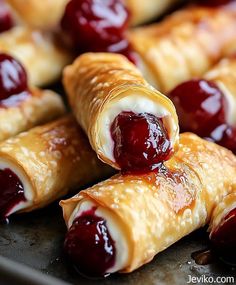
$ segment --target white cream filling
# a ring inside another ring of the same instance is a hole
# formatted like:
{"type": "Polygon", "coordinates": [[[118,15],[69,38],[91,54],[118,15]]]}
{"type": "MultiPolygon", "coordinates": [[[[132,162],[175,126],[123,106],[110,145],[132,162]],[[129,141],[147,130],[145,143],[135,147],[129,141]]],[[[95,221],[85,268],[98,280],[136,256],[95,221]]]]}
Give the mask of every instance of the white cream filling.
{"type": "MultiPolygon", "coordinates": [[[[128,112],[132,112],[137,114],[142,113],[148,113],[153,115],[159,118],[163,118],[164,120],[165,126],[170,133],[170,139],[176,133],[177,129],[176,123],[169,112],[160,104],[158,104],[140,94],[134,94],[127,97],[122,98],[115,104],[111,104],[106,107],[103,111],[100,117],[100,126],[102,126],[102,129],[98,130],[100,135],[97,140],[99,140],[98,145],[101,145],[102,150],[100,151],[111,161],[115,162],[114,153],[113,155],[114,146],[114,142],[111,136],[110,128],[115,118],[123,111],[128,112]]],[[[173,147],[173,138],[171,141],[173,147]]]]}
{"type": "Polygon", "coordinates": [[[228,111],[226,114],[226,120],[228,124],[232,126],[236,126],[236,102],[235,97],[226,86],[226,85],[219,81],[216,82],[218,86],[223,93],[226,98],[226,99],[228,103],[228,111]]]}
{"type": "MultiPolygon", "coordinates": [[[[23,209],[25,209],[33,204],[34,193],[30,184],[27,177],[20,168],[16,167],[13,163],[7,160],[1,158],[0,161],[0,170],[9,169],[18,176],[18,177],[21,181],[24,189],[24,194],[26,201],[22,201],[13,207],[7,214],[7,216],[8,216],[23,209]]],[[[0,192],[1,190],[1,185],[0,187],[0,192]]]]}
{"type": "Polygon", "coordinates": [[[102,207],[95,204],[88,200],[84,200],[79,203],[78,204],[72,213],[69,220],[68,224],[68,228],[70,228],[74,220],[78,217],[84,212],[87,211],[92,210],[93,207],[97,207],[96,211],[95,212],[96,216],[103,218],[106,222],[107,227],[111,237],[115,244],[116,252],[115,260],[115,264],[110,268],[108,269],[106,273],[113,273],[118,271],[124,268],[126,265],[128,261],[128,244],[124,234],[122,230],[116,222],[114,218],[109,211],[102,207]]]}

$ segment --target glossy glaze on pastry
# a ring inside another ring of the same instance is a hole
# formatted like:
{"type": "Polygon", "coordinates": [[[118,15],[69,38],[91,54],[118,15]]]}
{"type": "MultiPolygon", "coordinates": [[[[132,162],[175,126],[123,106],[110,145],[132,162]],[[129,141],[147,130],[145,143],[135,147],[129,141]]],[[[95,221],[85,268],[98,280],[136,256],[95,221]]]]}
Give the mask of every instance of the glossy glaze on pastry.
{"type": "MultiPolygon", "coordinates": [[[[185,133],[180,135],[180,147],[178,152],[156,172],[151,172],[141,175],[123,175],[119,174],[86,190],[69,199],[60,202],[68,229],[65,241],[65,249],[71,260],[80,271],[86,270],[86,256],[90,254],[91,245],[85,241],[94,241],[99,247],[103,244],[103,237],[96,239],[96,231],[86,232],[87,240],[80,238],[87,229],[78,225],[83,219],[83,224],[89,225],[91,220],[97,221],[99,219],[103,220],[104,232],[109,233],[106,240],[113,248],[115,259],[114,264],[108,263],[106,267],[99,267],[102,271],[98,272],[91,267],[89,271],[90,275],[104,275],[116,272],[131,272],[153,259],[155,255],[191,232],[210,223],[211,239],[217,239],[217,228],[228,215],[232,216],[231,212],[236,206],[235,202],[236,168],[236,157],[229,151],[213,143],[203,140],[191,133],[185,133]]],[[[225,232],[224,240],[230,237],[230,233],[225,232]]],[[[101,256],[99,263],[105,262],[101,256]]],[[[105,254],[106,247],[103,248],[105,254]]]]}
{"type": "Polygon", "coordinates": [[[108,176],[112,172],[110,168],[103,164],[96,158],[96,154],[92,151],[86,138],[74,119],[69,115],[48,124],[34,128],[15,137],[0,143],[0,179],[1,185],[0,198],[1,204],[0,218],[3,219],[16,212],[26,212],[43,207],[66,194],[70,191],[77,189],[82,186],[108,176]]]}

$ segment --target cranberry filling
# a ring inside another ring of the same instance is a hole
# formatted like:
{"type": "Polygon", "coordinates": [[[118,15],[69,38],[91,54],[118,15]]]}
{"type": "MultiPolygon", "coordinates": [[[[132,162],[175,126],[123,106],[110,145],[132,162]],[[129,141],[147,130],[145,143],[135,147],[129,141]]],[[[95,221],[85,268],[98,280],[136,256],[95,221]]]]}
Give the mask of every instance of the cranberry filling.
{"type": "Polygon", "coordinates": [[[114,142],[114,156],[122,171],[128,171],[153,170],[162,162],[166,160],[170,157],[172,150],[170,141],[166,130],[163,125],[162,119],[158,118],[154,115],[145,113],[143,114],[135,114],[132,112],[122,112],[114,120],[111,127],[111,135],[114,142]]]}
{"type": "Polygon", "coordinates": [[[185,130],[192,131],[202,136],[208,136],[210,132],[223,123],[225,123],[225,110],[226,104],[224,96],[217,86],[212,82],[204,80],[200,80],[196,79],[181,84],[174,89],[169,95],[174,103],[178,113],[180,121],[181,127],[185,130]]]}
{"type": "Polygon", "coordinates": [[[169,96],[175,105],[179,118],[181,129],[183,131],[190,131],[195,133],[202,137],[207,138],[236,152],[236,129],[230,126],[226,123],[227,103],[224,95],[222,92],[214,82],[208,81],[201,79],[195,79],[178,85],[175,89],[170,92],[169,96]]]}
{"type": "Polygon", "coordinates": [[[0,170],[0,219],[4,220],[7,216],[11,209],[18,204],[23,201],[26,201],[24,194],[24,188],[22,183],[18,176],[13,172],[10,169],[6,168],[8,169],[0,170]]]}
{"type": "Polygon", "coordinates": [[[3,53],[0,53],[0,105],[4,105],[7,104],[6,102],[11,96],[20,95],[24,92],[27,91],[27,75],[25,70],[21,64],[15,59],[11,56],[3,53]]]}
{"type": "Polygon", "coordinates": [[[78,53],[82,53],[91,51],[94,52],[118,52],[124,54],[132,61],[134,61],[134,54],[129,44],[125,38],[124,34],[128,26],[129,14],[124,5],[122,0],[79,0],[71,0],[67,5],[61,23],[61,27],[67,34],[73,45],[78,53]]]}
{"type": "Polygon", "coordinates": [[[8,30],[13,27],[13,21],[12,16],[8,8],[3,0],[0,0],[0,33],[8,30]]]}
{"type": "Polygon", "coordinates": [[[215,231],[211,234],[211,238],[210,238],[214,252],[218,255],[221,260],[228,264],[232,265],[236,265],[236,257],[235,253],[236,251],[236,208],[232,210],[231,210],[221,222],[220,224],[215,231]]]}
{"type": "Polygon", "coordinates": [[[82,215],[75,219],[66,236],[64,247],[65,252],[69,259],[75,266],[76,269],[81,273],[87,276],[94,277],[104,276],[107,275],[107,271],[115,264],[115,258],[116,252],[115,243],[112,239],[104,219],[95,215],[96,208],[95,206],[92,210],[84,212],[82,215]]]}

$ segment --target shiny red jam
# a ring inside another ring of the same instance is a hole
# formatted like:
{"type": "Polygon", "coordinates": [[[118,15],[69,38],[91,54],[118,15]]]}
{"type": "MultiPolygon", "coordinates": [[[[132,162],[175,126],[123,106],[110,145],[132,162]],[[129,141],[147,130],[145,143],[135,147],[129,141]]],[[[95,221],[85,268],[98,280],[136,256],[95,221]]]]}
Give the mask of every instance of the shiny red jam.
{"type": "Polygon", "coordinates": [[[28,93],[27,90],[27,75],[25,70],[21,64],[15,59],[11,56],[3,53],[0,53],[0,106],[5,106],[8,104],[8,100],[13,101],[17,101],[16,98],[14,100],[10,100],[10,97],[19,95],[20,99],[22,97],[22,93],[28,93]]]}
{"type": "Polygon", "coordinates": [[[114,156],[118,164],[123,171],[133,172],[142,170],[147,171],[155,169],[160,163],[168,159],[172,152],[171,144],[166,129],[164,128],[162,119],[158,118],[154,115],[145,113],[143,114],[136,114],[132,112],[122,112],[114,120],[111,127],[111,135],[114,142],[114,156]]]}
{"type": "Polygon", "coordinates": [[[21,202],[26,201],[24,194],[24,188],[22,183],[18,176],[13,172],[9,169],[3,169],[5,170],[0,170],[0,219],[4,221],[7,217],[12,208],[14,207],[21,202]]]}
{"type": "Polygon", "coordinates": [[[0,0],[0,33],[8,30],[13,27],[14,24],[13,21],[11,13],[9,9],[5,3],[4,0],[0,0]]]}
{"type": "Polygon", "coordinates": [[[215,253],[218,255],[221,260],[228,264],[232,265],[236,265],[236,213],[236,209],[232,209],[223,219],[220,224],[213,233],[211,233],[210,239],[215,253]]]}
{"type": "Polygon", "coordinates": [[[183,130],[190,131],[194,132],[201,136],[208,136],[210,132],[220,125],[225,122],[225,114],[226,104],[224,96],[217,86],[212,82],[204,80],[200,80],[196,79],[196,80],[187,81],[177,86],[174,90],[170,92],[169,96],[175,105],[179,118],[181,127],[183,130]]]}
{"type": "Polygon", "coordinates": [[[228,110],[228,106],[225,97],[223,93],[214,82],[208,81],[201,79],[197,79],[188,81],[181,84],[171,91],[169,95],[175,106],[179,117],[180,125],[182,131],[190,131],[195,133],[202,137],[204,137],[226,147],[235,152],[236,152],[236,129],[226,123],[226,115],[228,110]]]}
{"type": "Polygon", "coordinates": [[[71,0],[67,5],[61,23],[62,28],[70,38],[73,45],[79,54],[86,52],[116,52],[124,54],[132,61],[134,61],[134,53],[131,48],[124,35],[126,30],[127,30],[129,18],[129,14],[124,5],[122,0],[71,0]]]}
{"type": "Polygon", "coordinates": [[[96,216],[95,211],[96,211],[96,207],[91,210],[85,211],[82,215],[75,219],[66,236],[64,246],[64,250],[67,256],[72,263],[75,267],[78,272],[84,275],[91,277],[97,277],[106,276],[110,268],[115,264],[115,260],[116,252],[115,243],[112,239],[106,224],[106,222],[103,218],[96,216]]]}

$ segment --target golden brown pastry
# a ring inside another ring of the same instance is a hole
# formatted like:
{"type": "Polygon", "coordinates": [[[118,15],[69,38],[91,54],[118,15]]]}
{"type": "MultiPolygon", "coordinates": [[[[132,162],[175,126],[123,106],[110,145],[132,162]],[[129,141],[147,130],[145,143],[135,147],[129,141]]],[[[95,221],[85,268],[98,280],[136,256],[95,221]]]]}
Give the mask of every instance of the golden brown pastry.
{"type": "MultiPolygon", "coordinates": [[[[49,29],[56,26],[60,21],[64,13],[65,7],[69,0],[46,0],[42,1],[34,0],[7,0],[8,4],[15,10],[24,23],[32,27],[42,29],[49,29]]],[[[132,25],[136,25],[144,23],[150,21],[154,18],[159,16],[165,12],[176,3],[180,2],[180,0],[167,0],[163,1],[159,0],[145,0],[139,1],[137,6],[137,1],[133,0],[125,0],[124,3],[130,13],[131,19],[130,21],[132,25]]],[[[91,6],[93,1],[84,1],[91,6]]]]}
{"type": "Polygon", "coordinates": [[[131,30],[128,36],[134,49],[138,54],[140,58],[138,65],[142,71],[145,78],[159,90],[165,93],[169,91],[180,83],[193,77],[202,75],[222,57],[229,52],[235,51],[236,31],[236,6],[217,6],[213,7],[195,6],[189,7],[176,12],[169,16],[160,23],[154,24],[146,27],[142,27],[135,30],[131,30]]]}
{"type": "Polygon", "coordinates": [[[15,105],[10,105],[6,107],[0,107],[0,141],[4,140],[21,132],[29,129],[37,125],[48,122],[60,116],[65,113],[65,109],[64,105],[60,96],[54,92],[49,90],[41,90],[34,88],[30,89],[30,94],[25,96],[22,93],[22,100],[19,104],[15,105]]]}
{"type": "Polygon", "coordinates": [[[45,0],[41,1],[35,0],[5,0],[13,9],[17,14],[22,21],[24,23],[33,28],[40,29],[48,30],[54,27],[59,23],[64,11],[66,4],[70,1],[66,0],[45,0]]]}
{"type": "Polygon", "coordinates": [[[111,173],[111,169],[103,164],[96,158],[96,154],[92,151],[86,138],[74,119],[70,116],[66,116],[53,122],[37,127],[5,141],[0,144],[0,183],[1,187],[0,196],[0,217],[5,218],[11,214],[17,212],[27,212],[44,206],[73,190],[78,189],[83,185],[94,182],[103,177],[107,177],[111,173]]]}
{"type": "Polygon", "coordinates": [[[190,80],[183,82],[175,87],[169,94],[170,99],[173,101],[176,107],[180,122],[180,126],[182,130],[194,132],[200,136],[207,138],[231,150],[236,154],[236,57],[234,55],[223,59],[219,62],[203,76],[199,78],[194,78],[190,80]]]}
{"type": "Polygon", "coordinates": [[[179,2],[182,2],[179,0],[164,0],[166,1],[160,0],[146,0],[138,1],[138,5],[136,0],[125,0],[125,3],[127,7],[131,14],[131,24],[134,25],[139,25],[152,20],[160,16],[174,6],[179,2]]]}
{"type": "Polygon", "coordinates": [[[0,141],[4,140],[21,132],[29,129],[37,125],[47,122],[60,116],[65,113],[65,107],[60,96],[54,92],[49,90],[41,90],[31,86],[28,83],[26,71],[19,61],[7,54],[0,53],[0,141]]]}
{"type": "Polygon", "coordinates": [[[137,68],[122,55],[105,53],[88,53],[81,56],[71,65],[65,68],[63,78],[64,86],[67,93],[70,104],[78,121],[88,136],[91,145],[101,160],[116,168],[124,170],[138,168],[152,168],[154,164],[158,164],[161,161],[168,159],[178,145],[178,122],[174,107],[170,100],[162,94],[150,86],[141,75],[137,68]]]}
{"type": "Polygon", "coordinates": [[[22,26],[18,26],[0,34],[0,52],[8,53],[20,60],[25,67],[29,75],[29,79],[31,84],[38,86],[44,86],[54,82],[60,77],[63,67],[71,61],[72,57],[66,50],[56,44],[52,35],[48,33],[44,33],[36,30],[32,30],[22,26]]]}
{"type": "Polygon", "coordinates": [[[63,209],[64,218],[68,228],[65,244],[65,249],[70,258],[80,272],[90,275],[104,275],[118,271],[124,273],[131,272],[153,259],[156,254],[162,251],[186,235],[210,222],[213,233],[219,221],[232,209],[232,201],[235,205],[236,177],[236,157],[229,151],[213,143],[203,140],[191,133],[185,133],[180,136],[180,147],[178,152],[156,172],[151,172],[139,175],[130,174],[123,176],[119,174],[86,190],[82,191],[74,197],[60,202],[63,209]],[[224,209],[224,205],[231,205],[224,209]]]}

